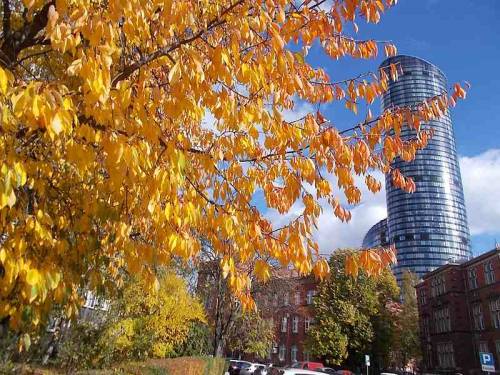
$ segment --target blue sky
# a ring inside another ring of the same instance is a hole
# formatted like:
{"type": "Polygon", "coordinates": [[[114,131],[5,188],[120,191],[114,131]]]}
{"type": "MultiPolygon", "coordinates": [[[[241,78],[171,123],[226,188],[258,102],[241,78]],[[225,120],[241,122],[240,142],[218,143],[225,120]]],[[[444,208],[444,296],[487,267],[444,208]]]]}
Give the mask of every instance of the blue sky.
{"type": "MultiPolygon", "coordinates": [[[[446,75],[450,86],[457,81],[468,81],[472,86],[465,101],[461,101],[452,113],[458,152],[460,159],[474,253],[478,254],[493,248],[496,238],[500,243],[500,75],[497,69],[500,65],[500,0],[400,0],[398,4],[383,15],[381,22],[377,25],[368,25],[360,21],[358,39],[371,38],[382,40],[391,40],[398,48],[398,53],[419,56],[440,67],[446,75]]],[[[356,209],[350,224],[341,224],[332,216],[321,217],[318,238],[322,251],[328,252],[337,247],[358,245],[369,226],[385,215],[385,193],[375,196],[367,195],[363,203],[356,209]]],[[[384,58],[382,50],[379,58],[372,60],[344,59],[340,61],[333,61],[324,54],[319,46],[314,46],[309,52],[307,59],[312,65],[326,69],[333,80],[349,78],[366,71],[375,71],[384,58]]],[[[346,110],[334,105],[320,108],[339,129],[347,128],[361,119],[355,117],[346,110]]],[[[312,109],[302,104],[295,109],[299,113],[312,109]]],[[[364,117],[365,109],[360,107],[360,116],[364,117]]],[[[372,108],[378,108],[380,103],[375,103],[372,108]]]]}

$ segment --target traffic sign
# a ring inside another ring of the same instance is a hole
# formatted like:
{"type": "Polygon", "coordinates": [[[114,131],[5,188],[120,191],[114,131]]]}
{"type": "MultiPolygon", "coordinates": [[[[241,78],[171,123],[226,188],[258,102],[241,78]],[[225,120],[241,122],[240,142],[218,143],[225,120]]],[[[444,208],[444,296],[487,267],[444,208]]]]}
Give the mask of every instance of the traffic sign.
{"type": "Polygon", "coordinates": [[[365,364],[366,366],[370,366],[370,357],[369,355],[365,355],[365,364]]]}
{"type": "Polygon", "coordinates": [[[480,352],[479,354],[482,371],[489,372],[495,372],[494,357],[492,353],[480,352]]]}

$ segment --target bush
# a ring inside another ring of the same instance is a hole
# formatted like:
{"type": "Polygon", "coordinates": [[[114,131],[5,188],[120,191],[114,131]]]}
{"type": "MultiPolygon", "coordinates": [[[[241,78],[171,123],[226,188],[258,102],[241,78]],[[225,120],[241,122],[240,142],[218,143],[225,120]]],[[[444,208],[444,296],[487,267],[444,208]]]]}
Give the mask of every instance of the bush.
{"type": "Polygon", "coordinates": [[[61,367],[67,370],[87,369],[99,367],[109,363],[109,359],[106,354],[108,350],[100,344],[101,328],[98,327],[88,322],[78,322],[72,326],[59,348],[56,363],[61,367]]]}
{"type": "Polygon", "coordinates": [[[120,367],[120,370],[124,371],[128,374],[140,375],[147,374],[190,375],[223,375],[227,368],[226,360],[222,358],[204,357],[179,357],[181,358],[163,359],[152,359],[139,363],[128,364],[120,367]]]}

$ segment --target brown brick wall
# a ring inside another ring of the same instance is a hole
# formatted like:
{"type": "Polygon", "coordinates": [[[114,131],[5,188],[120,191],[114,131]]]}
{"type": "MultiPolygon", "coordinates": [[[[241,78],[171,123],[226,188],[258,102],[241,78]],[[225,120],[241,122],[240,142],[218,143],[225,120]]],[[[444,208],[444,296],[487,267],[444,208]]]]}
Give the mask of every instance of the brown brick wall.
{"type": "Polygon", "coordinates": [[[490,301],[500,297],[500,250],[494,250],[489,252],[460,265],[449,264],[441,267],[425,276],[423,281],[417,287],[417,297],[419,301],[419,311],[421,334],[421,342],[423,357],[423,370],[429,372],[460,372],[466,374],[477,374],[481,373],[479,361],[479,343],[486,343],[488,351],[496,354],[497,370],[500,366],[500,353],[497,353],[496,342],[500,343],[500,329],[494,327],[491,317],[490,301]],[[455,366],[446,368],[439,365],[438,346],[443,343],[453,343],[455,366]],[[441,333],[437,332],[434,317],[435,312],[447,306],[450,313],[451,327],[449,331],[441,333]],[[481,304],[484,321],[484,330],[474,330],[473,308],[477,304],[481,304]],[[432,283],[439,277],[444,277],[446,289],[444,293],[438,296],[432,296],[432,283]],[[491,262],[495,278],[494,282],[487,285],[483,265],[487,262],[491,262]],[[475,269],[477,277],[477,288],[470,289],[469,269],[475,269]],[[429,323],[429,333],[426,332],[426,318],[429,323]],[[422,298],[425,294],[425,304],[422,298]]]}

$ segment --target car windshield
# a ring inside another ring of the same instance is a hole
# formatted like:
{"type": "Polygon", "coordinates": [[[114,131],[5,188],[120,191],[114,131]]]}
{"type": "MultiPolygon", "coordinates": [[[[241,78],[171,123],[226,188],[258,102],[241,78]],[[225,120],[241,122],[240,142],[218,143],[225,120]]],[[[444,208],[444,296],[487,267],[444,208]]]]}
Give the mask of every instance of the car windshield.
{"type": "Polygon", "coordinates": [[[291,367],[292,368],[301,368],[301,363],[297,362],[298,363],[294,363],[291,367]]]}
{"type": "Polygon", "coordinates": [[[240,368],[248,368],[252,365],[249,363],[244,362],[240,364],[240,368]]]}

